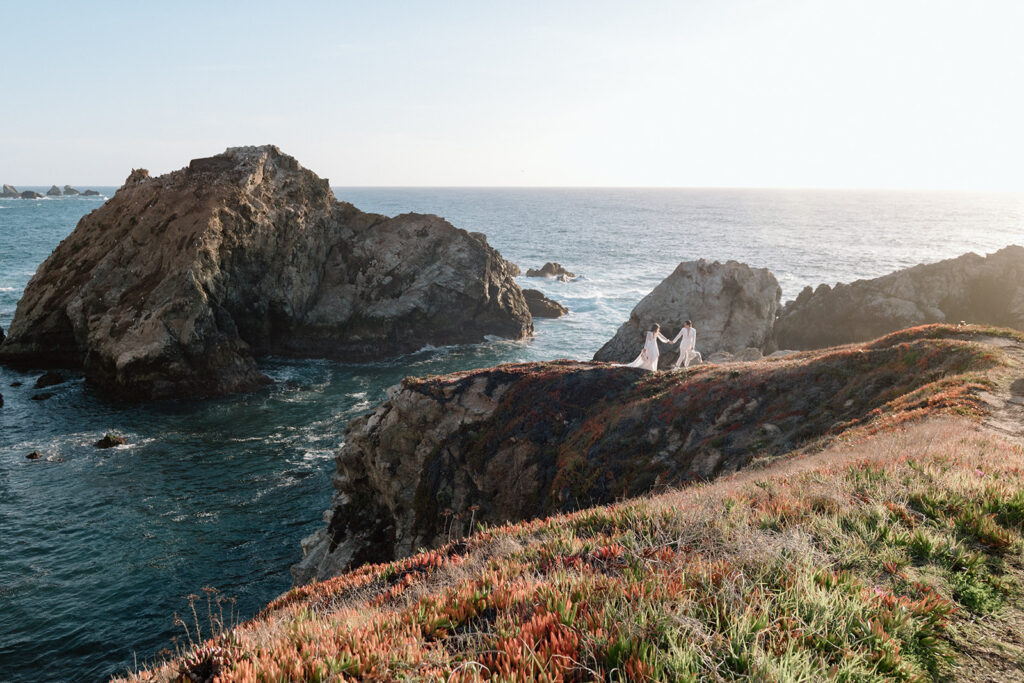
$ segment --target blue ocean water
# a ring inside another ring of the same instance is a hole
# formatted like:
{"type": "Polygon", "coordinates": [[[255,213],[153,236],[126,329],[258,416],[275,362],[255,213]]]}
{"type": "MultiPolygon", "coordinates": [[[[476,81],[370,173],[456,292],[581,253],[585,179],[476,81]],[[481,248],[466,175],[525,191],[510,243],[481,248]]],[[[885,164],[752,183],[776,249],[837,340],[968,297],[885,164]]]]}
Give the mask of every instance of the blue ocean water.
{"type": "MultiPolygon", "coordinates": [[[[333,456],[348,420],[382,400],[384,389],[406,375],[436,373],[511,361],[590,357],[627,317],[630,309],[683,259],[734,259],[773,269],[788,300],[804,286],[876,276],[904,266],[1024,242],[1024,196],[1003,194],[706,189],[563,189],[335,188],[336,195],[362,209],[392,215],[408,211],[439,214],[465,230],[486,232],[492,245],[525,270],[555,259],[584,277],[570,283],[522,278],[572,310],[565,320],[536,320],[537,336],[529,342],[495,341],[478,346],[434,349],[384,362],[359,365],[267,358],[262,367],[277,383],[256,394],[205,402],[119,403],[98,395],[79,378],[54,388],[53,399],[30,401],[37,375],[0,367],[0,587],[0,681],[101,680],[154,657],[185,631],[173,624],[173,615],[188,612],[188,596],[209,586],[237,599],[237,613],[246,618],[291,585],[287,568],[300,557],[299,540],[319,526],[330,499],[333,456]],[[90,445],[110,430],[127,436],[127,446],[98,451],[90,445]],[[24,456],[35,449],[45,457],[31,462],[24,456]]],[[[78,198],[0,201],[0,327],[8,328],[18,299],[35,269],[81,218],[105,198],[78,198]]]]}

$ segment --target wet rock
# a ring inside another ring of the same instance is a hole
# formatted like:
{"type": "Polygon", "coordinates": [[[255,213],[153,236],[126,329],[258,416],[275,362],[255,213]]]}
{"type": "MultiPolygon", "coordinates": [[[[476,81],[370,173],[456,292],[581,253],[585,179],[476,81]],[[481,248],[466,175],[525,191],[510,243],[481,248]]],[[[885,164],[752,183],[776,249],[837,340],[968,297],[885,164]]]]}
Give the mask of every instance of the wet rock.
{"type": "Polygon", "coordinates": [[[2,394],[0,394],[0,407],[3,407],[4,403],[4,399],[2,394]]]}
{"type": "Polygon", "coordinates": [[[40,376],[36,381],[33,388],[41,389],[67,382],[67,378],[62,373],[54,371],[49,371],[40,376]]]}
{"type": "Polygon", "coordinates": [[[577,276],[566,269],[560,264],[556,262],[547,262],[539,269],[528,269],[526,273],[526,277],[552,277],[567,281],[577,276]]]}
{"type": "MultiPolygon", "coordinates": [[[[703,260],[682,263],[631,311],[629,318],[609,341],[594,356],[595,361],[629,362],[636,358],[642,348],[645,332],[654,323],[659,323],[665,336],[672,339],[682,327],[685,320],[690,319],[696,332],[696,349],[710,362],[723,362],[714,358],[714,353],[722,351],[735,354],[750,347],[766,352],[772,351],[772,329],[781,296],[781,289],[774,275],[766,269],[756,269],[735,261],[710,262],[703,260]]],[[[669,368],[678,356],[677,347],[663,345],[658,367],[669,368]]]]}
{"type": "Polygon", "coordinates": [[[10,383],[11,388],[12,387],[19,387],[23,385],[24,384],[20,381],[14,381],[10,383]]]}
{"type": "Polygon", "coordinates": [[[53,397],[56,394],[52,392],[41,392],[31,396],[31,400],[36,401],[43,401],[53,397]]]}
{"type": "Polygon", "coordinates": [[[433,215],[406,214],[392,218],[366,213],[335,199],[327,183],[274,146],[232,148],[214,157],[193,160],[188,167],[156,178],[137,168],[110,200],[86,216],[37,271],[20,300],[6,340],[0,347],[0,362],[48,367],[83,367],[87,380],[108,392],[128,398],[204,397],[253,390],[270,381],[257,367],[256,357],[270,355],[364,361],[413,352],[428,344],[437,346],[480,342],[490,335],[518,339],[532,334],[532,319],[508,262],[480,234],[472,235],[433,215]]]}
{"type": "Polygon", "coordinates": [[[52,185],[46,193],[47,196],[58,196],[56,197],[62,196],[62,190],[55,185],[52,185]]]}
{"type": "Polygon", "coordinates": [[[110,448],[126,444],[126,440],[122,437],[111,433],[108,433],[102,438],[93,444],[95,448],[104,449],[110,448]]]}
{"type": "Polygon", "coordinates": [[[21,199],[38,199],[43,198],[43,195],[39,193],[34,191],[27,190],[23,191],[19,195],[21,199]]]}
{"type": "Polygon", "coordinates": [[[28,459],[33,460],[39,459],[43,457],[42,454],[37,451],[33,451],[26,455],[27,460],[28,459]]]}
{"type": "Polygon", "coordinates": [[[534,317],[551,318],[558,318],[568,313],[569,309],[563,305],[546,297],[543,293],[538,290],[530,289],[524,289],[523,294],[530,312],[534,317]]]}
{"type": "Polygon", "coordinates": [[[811,349],[869,340],[900,329],[928,323],[955,323],[966,321],[1024,330],[1024,247],[1013,245],[984,257],[971,253],[936,263],[915,266],[873,279],[803,290],[795,300],[786,304],[775,324],[775,337],[779,347],[794,349],[811,349]]]}

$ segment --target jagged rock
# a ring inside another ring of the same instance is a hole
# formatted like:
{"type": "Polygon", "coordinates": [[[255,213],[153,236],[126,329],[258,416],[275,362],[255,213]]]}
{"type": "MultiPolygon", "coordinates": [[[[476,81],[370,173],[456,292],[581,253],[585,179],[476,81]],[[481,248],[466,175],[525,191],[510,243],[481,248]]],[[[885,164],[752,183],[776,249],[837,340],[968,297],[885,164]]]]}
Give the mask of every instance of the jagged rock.
{"type": "Polygon", "coordinates": [[[99,192],[91,189],[87,189],[82,192],[81,193],[82,196],[99,196],[100,194],[99,192]]]}
{"type": "Polygon", "coordinates": [[[901,329],[926,323],[967,321],[1024,330],[1024,247],[1013,245],[984,257],[971,253],[956,258],[897,271],[883,277],[834,286],[822,285],[815,289],[805,288],[795,300],[786,304],[775,324],[775,337],[779,347],[797,349],[818,348],[867,340],[901,329]]]}
{"type": "Polygon", "coordinates": [[[94,447],[100,449],[106,449],[126,444],[126,440],[124,438],[114,434],[108,433],[102,438],[94,443],[94,447]]]}
{"type": "Polygon", "coordinates": [[[526,277],[554,277],[564,281],[575,278],[575,274],[567,270],[560,264],[556,262],[546,262],[539,270],[535,269],[528,269],[526,273],[526,277]]]}
{"type": "Polygon", "coordinates": [[[29,190],[27,190],[20,193],[20,198],[25,199],[39,199],[43,197],[43,195],[37,192],[29,190]]]}
{"type": "Polygon", "coordinates": [[[62,373],[50,371],[45,373],[38,378],[34,385],[34,388],[41,389],[60,384],[68,380],[62,373]]]}
{"type": "Polygon", "coordinates": [[[429,378],[409,378],[387,391],[387,399],[372,412],[351,421],[336,459],[335,493],[323,528],[303,540],[303,560],[291,570],[297,583],[327,578],[352,565],[391,560],[469,533],[477,521],[492,525],[609,502],[738,470],[755,458],[776,455],[838,435],[837,421],[850,427],[872,418],[873,411],[932,382],[974,371],[973,362],[981,363],[975,342],[955,340],[956,330],[946,332],[952,339],[913,338],[865,345],[860,353],[807,352],[797,372],[789,363],[761,363],[740,378],[730,366],[708,366],[691,373],[642,373],[628,369],[568,361],[508,365],[429,378]],[[906,354],[929,359],[926,371],[906,372],[906,354]]]}
{"type": "Polygon", "coordinates": [[[254,358],[268,354],[361,361],[411,352],[430,345],[479,342],[488,334],[517,339],[532,334],[532,320],[509,264],[479,235],[473,236],[435,216],[407,214],[392,218],[366,213],[336,200],[327,183],[272,146],[234,148],[214,157],[193,160],[187,168],[154,178],[137,168],[112,198],[86,216],[35,273],[19,303],[6,340],[0,347],[0,362],[30,364],[40,367],[83,367],[88,381],[119,395],[144,398],[209,396],[253,389],[269,381],[258,369],[254,358]]]}
{"type": "Polygon", "coordinates": [[[551,318],[558,318],[568,313],[569,309],[563,305],[546,297],[543,293],[538,290],[530,289],[523,289],[523,294],[530,312],[534,317],[551,318]]]}
{"type": "MultiPolygon", "coordinates": [[[[673,338],[688,318],[692,321],[697,333],[696,348],[709,362],[719,362],[711,358],[718,351],[734,353],[751,346],[766,352],[772,351],[772,325],[778,309],[781,289],[774,275],[767,269],[755,269],[735,261],[709,263],[703,259],[682,263],[632,310],[629,318],[616,333],[594,356],[595,361],[629,362],[636,358],[642,347],[645,333],[652,323],[659,323],[665,336],[673,338]]],[[[669,367],[678,358],[678,352],[663,345],[659,368],[669,367]]]]}
{"type": "Polygon", "coordinates": [[[26,459],[34,460],[42,458],[42,454],[35,450],[26,455],[26,459]]]}
{"type": "Polygon", "coordinates": [[[63,194],[66,196],[73,196],[81,194],[78,190],[74,188],[69,185],[65,185],[63,188],[63,194]]]}
{"type": "Polygon", "coordinates": [[[52,185],[46,193],[47,196],[62,196],[62,190],[55,185],[52,185]]]}
{"type": "Polygon", "coordinates": [[[4,183],[0,192],[0,197],[7,198],[17,198],[21,196],[21,194],[16,188],[12,186],[4,183]]]}

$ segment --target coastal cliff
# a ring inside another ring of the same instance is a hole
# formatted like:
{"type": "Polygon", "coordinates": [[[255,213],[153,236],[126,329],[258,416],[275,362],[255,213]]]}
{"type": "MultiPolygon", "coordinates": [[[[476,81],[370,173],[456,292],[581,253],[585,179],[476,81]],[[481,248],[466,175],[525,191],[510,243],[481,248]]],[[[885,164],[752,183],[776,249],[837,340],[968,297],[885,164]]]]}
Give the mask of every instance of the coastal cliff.
{"type": "Polygon", "coordinates": [[[250,390],[268,381],[256,366],[255,357],[270,354],[361,361],[412,352],[428,344],[479,343],[488,335],[518,339],[532,334],[532,320],[521,291],[513,279],[516,268],[488,245],[485,236],[458,229],[437,216],[408,214],[392,218],[366,213],[335,199],[327,183],[273,146],[232,148],[214,157],[193,160],[188,167],[153,179],[146,170],[135,170],[111,199],[84,218],[38,270],[26,288],[0,351],[0,362],[83,368],[89,381],[116,395],[141,398],[200,397],[250,390]]]}
{"type": "Polygon", "coordinates": [[[474,523],[499,524],[603,503],[738,471],[752,463],[818,443],[875,420],[958,402],[978,388],[964,379],[965,372],[983,370],[995,362],[987,350],[944,328],[883,338],[872,343],[725,366],[704,365],[693,371],[661,373],[566,361],[510,365],[422,379],[408,378],[389,391],[389,398],[368,415],[352,420],[338,455],[334,497],[325,527],[303,541],[304,558],[292,570],[297,583],[327,578],[351,566],[394,559],[472,531],[474,523]]]}

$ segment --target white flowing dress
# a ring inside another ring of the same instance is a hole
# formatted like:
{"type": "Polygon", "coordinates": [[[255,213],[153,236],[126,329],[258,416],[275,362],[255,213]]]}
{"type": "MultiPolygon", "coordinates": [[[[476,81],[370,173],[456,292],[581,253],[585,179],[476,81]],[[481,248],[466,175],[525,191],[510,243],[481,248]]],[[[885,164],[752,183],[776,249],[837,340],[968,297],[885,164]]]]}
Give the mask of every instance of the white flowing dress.
{"type": "Polygon", "coordinates": [[[640,368],[652,371],[657,370],[660,353],[658,345],[659,340],[669,344],[671,342],[661,334],[648,331],[646,334],[644,346],[639,355],[634,361],[623,367],[629,367],[640,368]]]}

